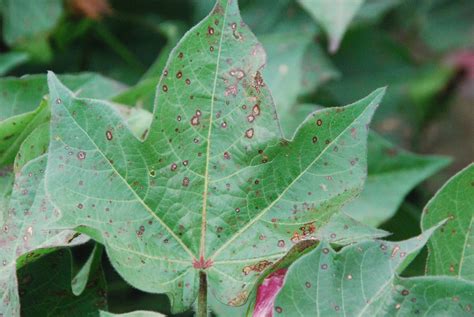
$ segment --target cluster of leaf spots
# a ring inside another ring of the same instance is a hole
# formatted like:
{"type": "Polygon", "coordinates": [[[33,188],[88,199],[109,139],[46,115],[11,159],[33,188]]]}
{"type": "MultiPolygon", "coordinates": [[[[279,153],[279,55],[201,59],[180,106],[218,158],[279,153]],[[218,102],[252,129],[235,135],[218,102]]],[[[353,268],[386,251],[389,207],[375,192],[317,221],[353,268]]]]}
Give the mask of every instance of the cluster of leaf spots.
{"type": "MultiPolygon", "coordinates": [[[[261,74],[265,59],[265,52],[240,17],[236,1],[220,0],[208,17],[186,34],[172,53],[159,83],[153,120],[144,141],[138,139],[131,133],[121,117],[102,101],[77,98],[51,74],[49,80],[52,115],[46,186],[53,202],[63,213],[59,223],[65,226],[84,226],[100,233],[113,264],[124,278],[136,287],[148,291],[169,293],[175,311],[188,308],[197,296],[199,270],[205,270],[210,291],[221,301],[236,305],[242,304],[262,271],[284,255],[295,243],[307,239],[315,239],[332,215],[361,190],[366,170],[365,148],[369,121],[383,94],[381,89],[349,107],[328,109],[314,114],[304,121],[292,141],[285,140],[282,136],[270,93],[261,74]]],[[[327,237],[336,239],[339,234],[333,232],[327,237]]]]}

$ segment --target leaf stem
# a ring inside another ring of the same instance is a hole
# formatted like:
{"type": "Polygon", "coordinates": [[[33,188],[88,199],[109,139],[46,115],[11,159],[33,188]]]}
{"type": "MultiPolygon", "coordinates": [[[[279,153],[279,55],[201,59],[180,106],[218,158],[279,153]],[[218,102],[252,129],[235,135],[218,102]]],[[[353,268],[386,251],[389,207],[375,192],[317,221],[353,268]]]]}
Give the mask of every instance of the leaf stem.
{"type": "Polygon", "coordinates": [[[207,311],[207,276],[205,272],[200,270],[199,275],[200,280],[199,285],[198,301],[197,312],[197,316],[200,317],[206,317],[208,316],[207,311]]]}

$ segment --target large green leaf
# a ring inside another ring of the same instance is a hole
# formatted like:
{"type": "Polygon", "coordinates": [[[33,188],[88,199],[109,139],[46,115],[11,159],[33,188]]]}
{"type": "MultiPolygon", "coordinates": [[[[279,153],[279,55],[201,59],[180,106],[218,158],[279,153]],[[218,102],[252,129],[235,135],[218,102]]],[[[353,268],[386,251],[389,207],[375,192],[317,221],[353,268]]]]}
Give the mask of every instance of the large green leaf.
{"type": "Polygon", "coordinates": [[[105,278],[100,266],[95,267],[91,274],[91,278],[80,295],[75,295],[71,289],[71,280],[72,276],[71,263],[71,252],[67,249],[63,249],[46,255],[35,261],[24,266],[18,271],[18,275],[21,303],[21,316],[26,317],[46,316],[55,317],[64,316],[77,317],[86,317],[99,316],[99,309],[107,309],[107,304],[105,278]]]}
{"type": "Polygon", "coordinates": [[[453,316],[470,316],[474,291],[474,284],[453,279],[441,278],[400,278],[396,275],[407,265],[425,244],[433,229],[430,229],[418,237],[409,240],[397,242],[379,241],[367,241],[348,246],[336,253],[327,242],[323,242],[314,250],[296,261],[287,272],[285,283],[276,300],[274,308],[275,315],[290,316],[416,316],[420,315],[453,316]]]}
{"type": "Polygon", "coordinates": [[[422,229],[425,230],[434,223],[443,219],[448,219],[445,225],[432,236],[428,244],[429,255],[427,261],[427,274],[432,275],[446,275],[474,281],[474,231],[473,227],[474,221],[474,164],[471,164],[448,181],[429,202],[423,211],[422,222],[422,229]]]}
{"type": "MultiPolygon", "coordinates": [[[[24,139],[39,125],[49,120],[50,113],[48,103],[42,100],[43,96],[48,92],[47,84],[45,75],[32,75],[19,78],[9,77],[0,79],[0,166],[10,163],[12,163],[19,148],[24,139]]],[[[89,73],[84,73],[75,75],[62,75],[61,79],[65,81],[78,95],[86,97],[108,99],[116,95],[125,88],[122,84],[97,74],[89,73]]]]}
{"type": "Polygon", "coordinates": [[[402,202],[407,193],[419,183],[435,173],[447,165],[450,161],[448,158],[439,156],[426,156],[414,154],[397,147],[374,133],[369,134],[368,159],[368,176],[362,193],[358,198],[344,207],[344,211],[355,219],[373,226],[377,226],[384,222],[393,216],[402,202]]]}
{"type": "Polygon", "coordinates": [[[157,91],[154,119],[144,143],[134,137],[117,113],[101,101],[77,98],[50,73],[49,80],[52,113],[51,134],[46,181],[47,191],[53,202],[62,212],[61,223],[67,226],[87,226],[101,233],[108,254],[117,271],[131,284],[145,291],[168,293],[175,311],[184,310],[195,301],[199,287],[205,292],[205,285],[220,301],[234,305],[242,304],[261,272],[284,255],[298,241],[308,239],[351,199],[360,192],[365,176],[367,126],[385,90],[378,90],[366,98],[345,108],[331,108],[308,117],[290,142],[282,138],[271,96],[261,76],[265,55],[262,47],[241,20],[236,1],[220,0],[210,15],[185,35],[171,55],[157,91]]]}
{"type": "Polygon", "coordinates": [[[321,26],[329,36],[329,51],[334,52],[338,49],[341,41],[347,28],[361,6],[365,0],[297,0],[312,16],[321,26]]]}

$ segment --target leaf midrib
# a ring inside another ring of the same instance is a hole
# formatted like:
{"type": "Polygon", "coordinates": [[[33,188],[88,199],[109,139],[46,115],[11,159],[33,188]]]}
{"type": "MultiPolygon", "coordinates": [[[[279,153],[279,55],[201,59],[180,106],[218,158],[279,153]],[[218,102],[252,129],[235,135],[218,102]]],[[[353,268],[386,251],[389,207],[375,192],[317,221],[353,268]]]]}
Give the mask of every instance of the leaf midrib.
{"type": "Polygon", "coordinates": [[[215,74],[214,78],[210,109],[209,124],[207,139],[206,158],[206,162],[204,178],[204,186],[202,208],[201,231],[200,244],[199,255],[200,259],[204,259],[205,255],[206,236],[207,220],[207,200],[209,185],[209,170],[211,143],[211,138],[213,122],[213,117],[215,97],[216,91],[217,81],[220,64],[220,59],[222,48],[222,43],[224,35],[224,29],[226,21],[228,5],[227,5],[224,12],[223,16],[223,20],[219,42],[218,53],[217,57],[215,74]]]}

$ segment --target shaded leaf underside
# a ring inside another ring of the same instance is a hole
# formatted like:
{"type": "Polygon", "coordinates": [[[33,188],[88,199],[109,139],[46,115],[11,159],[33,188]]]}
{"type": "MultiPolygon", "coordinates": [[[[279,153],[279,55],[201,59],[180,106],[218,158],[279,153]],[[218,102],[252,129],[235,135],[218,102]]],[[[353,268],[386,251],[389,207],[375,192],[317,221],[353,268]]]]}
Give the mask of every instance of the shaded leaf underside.
{"type": "Polygon", "coordinates": [[[298,241],[315,238],[320,227],[350,199],[360,192],[366,172],[366,140],[369,121],[383,94],[381,89],[349,107],[328,109],[308,117],[290,142],[282,138],[271,96],[260,73],[265,61],[265,53],[249,29],[241,20],[236,1],[220,0],[208,17],[187,33],[173,51],[158,86],[154,117],[145,141],[138,140],[117,113],[102,101],[77,98],[50,73],[49,80],[52,113],[51,136],[45,186],[54,205],[63,212],[60,222],[66,226],[87,226],[100,232],[112,263],[125,279],[137,288],[153,292],[167,292],[171,297],[174,310],[183,310],[194,302],[198,287],[198,271],[206,270],[210,289],[221,301],[235,305],[242,304],[260,273],[281,257],[298,241]]]}

